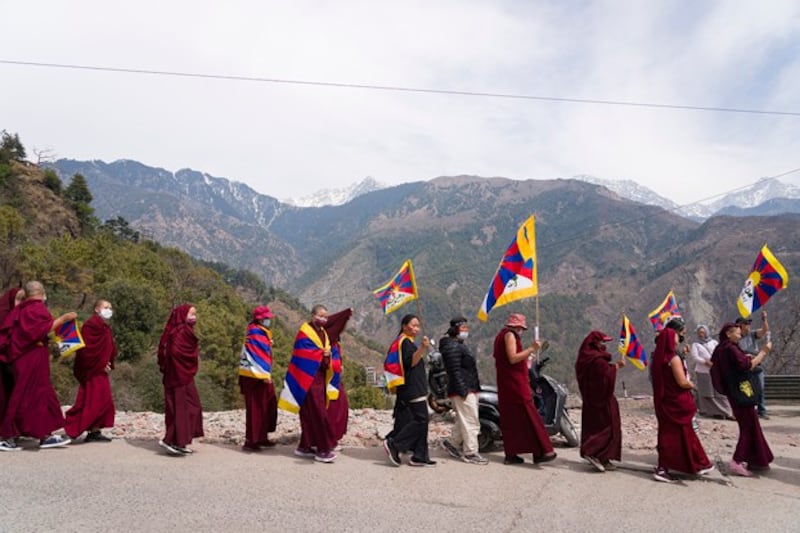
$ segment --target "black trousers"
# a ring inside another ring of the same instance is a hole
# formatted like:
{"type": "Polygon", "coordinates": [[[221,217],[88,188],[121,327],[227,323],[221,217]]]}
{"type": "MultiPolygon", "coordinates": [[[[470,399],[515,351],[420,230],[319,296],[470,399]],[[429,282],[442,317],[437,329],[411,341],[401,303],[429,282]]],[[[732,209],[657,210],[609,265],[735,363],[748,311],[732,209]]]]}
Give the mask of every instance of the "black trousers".
{"type": "Polygon", "coordinates": [[[416,460],[429,461],[428,438],[428,431],[429,421],[427,403],[423,401],[409,403],[397,401],[394,411],[394,428],[387,437],[400,453],[411,451],[416,460]]]}

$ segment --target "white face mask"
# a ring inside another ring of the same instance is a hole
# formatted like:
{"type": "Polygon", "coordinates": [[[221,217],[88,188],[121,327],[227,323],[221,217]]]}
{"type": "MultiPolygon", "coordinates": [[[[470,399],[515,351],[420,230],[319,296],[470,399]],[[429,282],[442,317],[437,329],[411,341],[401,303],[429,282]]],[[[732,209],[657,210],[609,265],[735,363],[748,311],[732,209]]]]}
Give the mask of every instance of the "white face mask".
{"type": "Polygon", "coordinates": [[[263,319],[262,318],[261,323],[264,327],[269,327],[271,323],[271,319],[263,319]]]}
{"type": "Polygon", "coordinates": [[[108,320],[112,318],[113,314],[113,310],[109,308],[103,308],[105,309],[101,309],[99,313],[100,317],[104,319],[104,320],[108,320]]]}
{"type": "Polygon", "coordinates": [[[459,331],[458,337],[459,339],[464,340],[468,338],[469,334],[469,332],[467,331],[461,331],[460,333],[459,331]]]}

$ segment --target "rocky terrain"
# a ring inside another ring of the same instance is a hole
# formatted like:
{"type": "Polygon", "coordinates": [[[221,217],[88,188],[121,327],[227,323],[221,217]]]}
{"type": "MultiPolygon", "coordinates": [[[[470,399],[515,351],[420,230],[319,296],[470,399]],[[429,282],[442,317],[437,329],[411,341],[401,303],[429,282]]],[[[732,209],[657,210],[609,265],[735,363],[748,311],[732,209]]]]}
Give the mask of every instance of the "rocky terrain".
{"type": "MultiPolygon", "coordinates": [[[[623,448],[629,450],[655,450],[657,425],[650,398],[619,399],[622,413],[623,448]]],[[[347,434],[339,444],[344,448],[366,448],[379,446],[383,435],[391,429],[392,421],[391,412],[386,410],[359,409],[351,410],[347,434]]],[[[164,431],[163,414],[148,412],[118,412],[116,419],[116,427],[110,433],[116,438],[154,440],[161,438],[164,431]]],[[[242,445],[244,437],[244,410],[204,413],[205,436],[202,442],[242,445]]],[[[726,458],[731,454],[738,438],[737,422],[700,417],[700,438],[709,456],[716,455],[726,458]]],[[[293,446],[299,441],[299,417],[280,412],[277,431],[270,436],[280,445],[293,446]]],[[[772,420],[763,421],[763,427],[771,445],[800,446],[800,434],[784,431],[778,416],[773,416],[772,420]]],[[[453,418],[449,416],[432,415],[429,433],[430,446],[437,446],[440,440],[449,434],[453,418]]],[[[569,409],[569,417],[579,426],[581,412],[579,405],[569,409]]],[[[564,440],[557,436],[552,438],[556,447],[565,446],[564,440]]]]}

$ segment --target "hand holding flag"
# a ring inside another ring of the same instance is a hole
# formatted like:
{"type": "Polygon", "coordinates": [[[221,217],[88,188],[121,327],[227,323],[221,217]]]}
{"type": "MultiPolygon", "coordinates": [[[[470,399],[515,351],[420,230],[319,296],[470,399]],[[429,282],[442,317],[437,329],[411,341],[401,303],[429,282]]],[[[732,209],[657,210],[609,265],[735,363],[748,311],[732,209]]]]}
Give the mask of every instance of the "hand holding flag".
{"type": "Polygon", "coordinates": [[[52,338],[58,345],[61,359],[66,358],[85,346],[83,339],[80,332],[79,326],[76,319],[72,319],[64,322],[51,333],[52,338]]]}

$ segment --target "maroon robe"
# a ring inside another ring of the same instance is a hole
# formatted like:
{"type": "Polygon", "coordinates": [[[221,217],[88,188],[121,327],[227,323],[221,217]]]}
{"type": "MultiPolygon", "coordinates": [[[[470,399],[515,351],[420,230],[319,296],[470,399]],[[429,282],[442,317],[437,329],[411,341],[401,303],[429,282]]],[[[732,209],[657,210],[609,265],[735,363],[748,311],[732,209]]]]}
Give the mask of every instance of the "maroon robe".
{"type": "MultiPolygon", "coordinates": [[[[13,374],[11,366],[7,362],[7,356],[4,349],[0,347],[0,421],[2,421],[13,387],[13,374]]],[[[22,289],[16,288],[11,288],[0,296],[0,346],[8,346],[6,344],[10,334],[10,328],[3,328],[2,325],[7,317],[15,307],[15,300],[17,293],[22,289]]]]}
{"type": "Polygon", "coordinates": [[[85,322],[81,329],[81,335],[86,346],[78,351],[75,358],[73,372],[79,383],[79,387],[76,400],[72,407],[67,411],[65,429],[67,435],[74,439],[87,430],[97,430],[114,426],[115,408],[112,395],[109,376],[106,370],[107,365],[113,368],[117,354],[117,350],[110,327],[99,315],[95,314],[85,322]]]}
{"type": "MultiPolygon", "coordinates": [[[[317,350],[321,362],[307,393],[299,412],[301,428],[301,437],[299,445],[300,449],[316,448],[316,454],[324,454],[333,450],[337,442],[328,416],[327,383],[327,370],[330,363],[329,358],[322,356],[322,349],[317,350]]],[[[311,324],[317,333],[320,339],[325,339],[327,334],[324,328],[311,324]]]]}
{"type": "Polygon", "coordinates": [[[42,440],[65,425],[60,405],[50,379],[48,335],[52,328],[54,320],[43,301],[36,299],[30,299],[23,302],[12,311],[3,324],[11,327],[7,357],[10,362],[13,374],[14,384],[0,427],[0,439],[9,439],[24,435],[42,440]]]}
{"type": "MultiPolygon", "coordinates": [[[[697,410],[691,390],[681,388],[675,380],[670,362],[674,357],[678,357],[676,349],[676,331],[668,327],[658,335],[651,369],[655,411],[658,423],[658,467],[693,474],[712,465],[708,458],[692,426],[692,420],[697,410]]],[[[687,367],[684,361],[684,373],[687,367]]]]}
{"type": "MultiPolygon", "coordinates": [[[[738,463],[746,462],[749,468],[766,468],[772,461],[774,457],[762,431],[757,413],[756,407],[741,407],[736,405],[732,397],[728,396],[729,402],[739,427],[739,437],[733,458],[738,463]]],[[[738,344],[731,342],[722,332],[719,337],[724,339],[714,352],[718,358],[715,364],[720,365],[720,372],[723,377],[729,372],[736,373],[743,372],[751,368],[751,356],[742,351],[738,344]]]]}
{"type": "Polygon", "coordinates": [[[610,460],[621,460],[621,447],[622,441],[620,412],[618,403],[614,394],[617,366],[610,364],[612,357],[606,350],[600,348],[604,334],[595,330],[586,337],[581,346],[575,367],[577,379],[582,398],[581,439],[581,457],[593,457],[604,463],[610,460]]]}
{"type": "Polygon", "coordinates": [[[495,338],[493,356],[495,360],[498,394],[498,404],[500,415],[500,423],[505,454],[511,456],[531,452],[535,460],[553,453],[553,447],[540,415],[534,404],[528,376],[528,367],[525,359],[512,365],[508,359],[505,344],[505,334],[510,332],[515,336],[517,353],[523,350],[520,336],[508,328],[503,328],[495,338]]]}
{"type": "MultiPolygon", "coordinates": [[[[275,431],[277,426],[277,399],[273,382],[269,380],[240,375],[239,380],[240,390],[244,397],[245,403],[246,430],[244,447],[253,450],[258,450],[262,446],[269,446],[273,444],[268,437],[268,433],[275,431]]],[[[266,337],[267,341],[271,343],[270,337],[266,337]]]]}
{"type": "MultiPolygon", "coordinates": [[[[349,415],[349,404],[344,384],[342,379],[339,384],[339,398],[328,403],[328,416],[334,437],[337,442],[346,434],[349,415]]],[[[341,335],[348,321],[352,315],[353,310],[348,308],[333,314],[328,315],[325,329],[329,337],[332,351],[338,348],[342,355],[340,341],[341,335]]]]}
{"type": "Polygon", "coordinates": [[[194,438],[203,436],[202,406],[194,381],[199,365],[199,350],[198,341],[193,329],[194,325],[187,322],[186,317],[191,306],[190,304],[182,304],[173,310],[160,340],[158,354],[158,361],[164,387],[165,405],[165,421],[166,429],[164,442],[182,448],[186,447],[194,438]]]}

